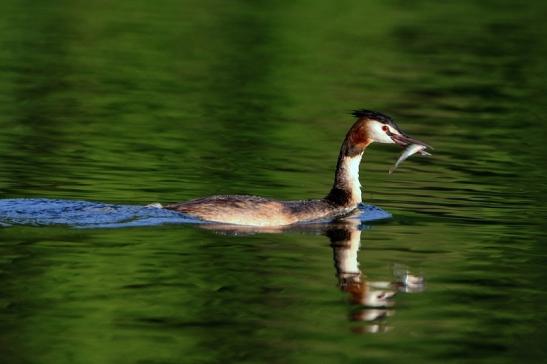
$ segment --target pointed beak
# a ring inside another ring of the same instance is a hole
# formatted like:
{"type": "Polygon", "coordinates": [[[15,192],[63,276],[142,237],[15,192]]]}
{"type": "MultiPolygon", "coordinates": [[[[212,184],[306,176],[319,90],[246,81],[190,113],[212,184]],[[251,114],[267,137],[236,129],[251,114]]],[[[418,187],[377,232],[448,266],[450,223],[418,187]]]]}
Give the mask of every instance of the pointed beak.
{"type": "Polygon", "coordinates": [[[397,144],[403,147],[407,146],[411,144],[415,144],[422,145],[430,149],[434,149],[431,146],[419,140],[409,136],[401,132],[399,133],[401,134],[391,134],[390,136],[393,141],[397,144]]]}

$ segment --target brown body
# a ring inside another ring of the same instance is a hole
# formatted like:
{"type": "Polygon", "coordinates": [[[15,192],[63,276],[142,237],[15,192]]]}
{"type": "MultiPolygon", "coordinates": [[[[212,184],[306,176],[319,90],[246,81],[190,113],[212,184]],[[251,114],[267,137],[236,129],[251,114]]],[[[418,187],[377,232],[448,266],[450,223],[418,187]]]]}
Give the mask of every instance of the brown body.
{"type": "Polygon", "coordinates": [[[222,195],[203,198],[166,206],[166,208],[175,210],[208,221],[221,222],[231,224],[259,226],[279,226],[293,224],[299,222],[333,218],[350,212],[357,206],[340,206],[326,199],[298,201],[278,201],[255,196],[222,195]]]}
{"type": "Polygon", "coordinates": [[[279,201],[255,196],[225,195],[207,197],[169,205],[165,207],[203,220],[231,224],[261,226],[282,226],[301,222],[325,219],[333,219],[347,214],[356,209],[361,200],[361,195],[359,179],[359,166],[364,151],[368,145],[375,141],[386,143],[393,143],[392,136],[405,137],[393,121],[386,115],[366,110],[358,110],[353,114],[358,118],[346,135],[340,151],[336,168],[334,184],[327,196],[320,199],[296,201],[279,201]]]}

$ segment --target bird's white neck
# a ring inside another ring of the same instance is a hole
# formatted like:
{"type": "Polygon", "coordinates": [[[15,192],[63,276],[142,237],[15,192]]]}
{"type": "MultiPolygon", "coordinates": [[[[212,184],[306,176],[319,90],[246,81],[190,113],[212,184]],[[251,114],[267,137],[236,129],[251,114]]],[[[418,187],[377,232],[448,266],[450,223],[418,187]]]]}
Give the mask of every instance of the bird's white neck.
{"type": "Polygon", "coordinates": [[[358,204],[362,202],[361,190],[361,186],[359,178],[359,169],[363,154],[362,153],[352,157],[344,157],[341,164],[341,169],[338,174],[337,177],[349,192],[350,190],[352,204],[358,204]]]}
{"type": "Polygon", "coordinates": [[[362,202],[361,191],[361,185],[359,179],[359,168],[363,153],[362,152],[352,156],[342,155],[339,158],[333,187],[328,197],[329,198],[340,204],[348,206],[356,206],[362,202]]]}

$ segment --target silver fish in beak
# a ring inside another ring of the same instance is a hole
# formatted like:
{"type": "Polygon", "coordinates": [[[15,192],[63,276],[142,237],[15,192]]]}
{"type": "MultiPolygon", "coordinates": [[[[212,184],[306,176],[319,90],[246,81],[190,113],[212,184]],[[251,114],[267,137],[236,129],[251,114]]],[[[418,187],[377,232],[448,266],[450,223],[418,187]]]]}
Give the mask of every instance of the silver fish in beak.
{"type": "Polygon", "coordinates": [[[432,155],[424,150],[431,147],[427,146],[429,145],[410,143],[402,153],[399,158],[396,162],[394,166],[389,170],[389,174],[392,174],[399,165],[405,160],[411,156],[417,153],[419,153],[424,156],[430,156],[432,155]]]}

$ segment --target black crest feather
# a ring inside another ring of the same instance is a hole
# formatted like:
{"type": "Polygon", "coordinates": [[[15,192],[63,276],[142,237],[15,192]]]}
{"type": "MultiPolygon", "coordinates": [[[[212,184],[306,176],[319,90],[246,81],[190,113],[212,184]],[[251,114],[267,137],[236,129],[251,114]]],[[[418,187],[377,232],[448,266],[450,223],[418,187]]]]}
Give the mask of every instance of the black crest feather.
{"type": "Polygon", "coordinates": [[[351,115],[352,115],[357,118],[361,119],[362,118],[370,119],[379,121],[379,122],[387,124],[398,130],[400,130],[398,126],[392,118],[387,115],[380,112],[373,111],[365,109],[360,109],[352,111],[351,115]]]}
{"type": "Polygon", "coordinates": [[[356,110],[354,110],[351,114],[356,117],[359,118],[364,118],[373,119],[381,122],[388,123],[393,123],[393,119],[390,117],[382,113],[365,109],[360,109],[356,110]]]}

